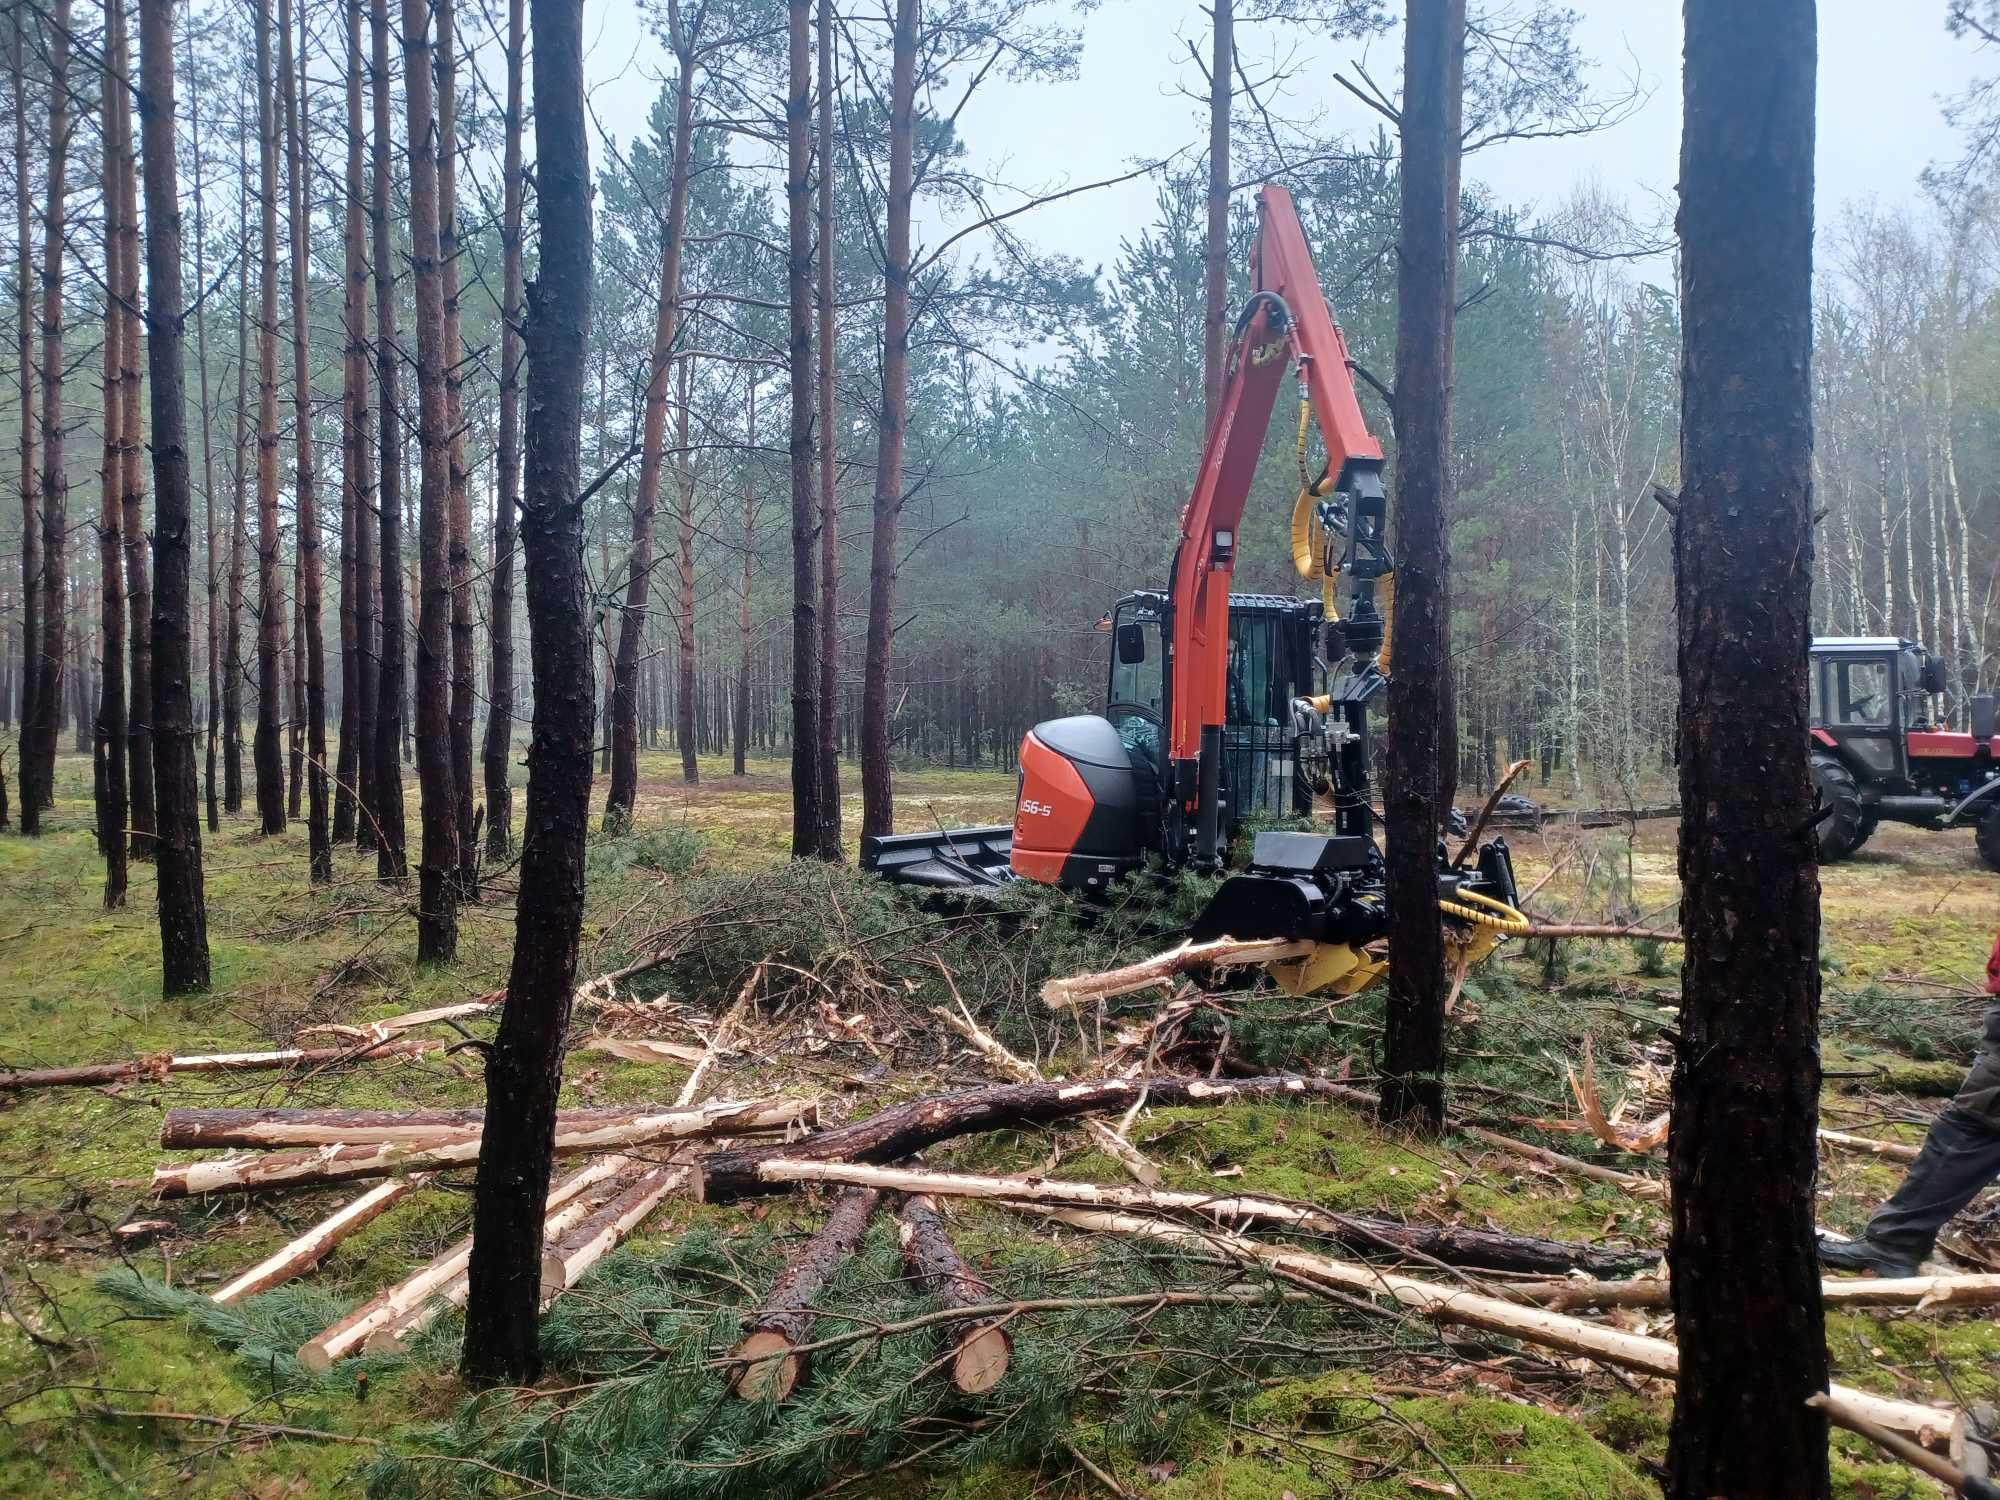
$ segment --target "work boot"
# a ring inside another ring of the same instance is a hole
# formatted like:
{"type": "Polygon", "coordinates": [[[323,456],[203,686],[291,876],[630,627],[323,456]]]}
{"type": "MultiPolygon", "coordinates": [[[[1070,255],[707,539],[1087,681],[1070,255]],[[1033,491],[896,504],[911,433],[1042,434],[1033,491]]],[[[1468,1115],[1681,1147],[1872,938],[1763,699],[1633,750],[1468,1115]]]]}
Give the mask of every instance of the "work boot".
{"type": "Polygon", "coordinates": [[[1821,1242],[1818,1255],[1824,1264],[1838,1269],[1871,1271],[1882,1276],[1913,1276],[1932,1251],[1940,1229],[2000,1174],[2000,1128],[1955,1102],[1946,1106],[1931,1126],[1920,1153],[1894,1195],[1875,1212],[1861,1238],[1847,1242],[1821,1242]]]}

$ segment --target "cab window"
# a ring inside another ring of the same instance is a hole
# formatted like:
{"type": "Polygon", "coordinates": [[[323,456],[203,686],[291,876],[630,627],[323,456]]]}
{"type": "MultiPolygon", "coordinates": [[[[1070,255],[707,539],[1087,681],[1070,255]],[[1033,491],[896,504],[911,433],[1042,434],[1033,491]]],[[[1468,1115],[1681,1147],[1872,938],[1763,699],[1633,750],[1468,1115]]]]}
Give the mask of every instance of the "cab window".
{"type": "Polygon", "coordinates": [[[1150,710],[1156,716],[1162,713],[1164,655],[1158,617],[1121,605],[1114,617],[1112,660],[1108,699],[1110,704],[1126,704],[1150,710]]]}
{"type": "Polygon", "coordinates": [[[1279,620],[1270,616],[1240,616],[1232,620],[1227,679],[1226,723],[1231,726],[1268,726],[1282,722],[1274,710],[1274,687],[1280,676],[1278,660],[1279,620]]]}
{"type": "Polygon", "coordinates": [[[1889,663],[1881,660],[1841,661],[1835,668],[1839,723],[1850,726],[1887,728],[1892,725],[1894,708],[1889,663]]]}

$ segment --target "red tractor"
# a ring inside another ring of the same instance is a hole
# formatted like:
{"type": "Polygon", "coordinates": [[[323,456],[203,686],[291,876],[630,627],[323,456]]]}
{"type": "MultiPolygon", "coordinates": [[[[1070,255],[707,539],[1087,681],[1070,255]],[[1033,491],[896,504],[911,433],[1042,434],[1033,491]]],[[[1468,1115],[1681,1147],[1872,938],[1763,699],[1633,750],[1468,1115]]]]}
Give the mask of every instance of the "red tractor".
{"type": "Polygon", "coordinates": [[[1838,862],[1862,846],[1883,819],[1939,830],[1974,825],[1979,853],[1988,867],[2000,871],[2000,732],[1996,732],[1996,700],[1990,693],[1969,699],[1967,728],[1958,730],[1931,721],[1929,700],[1946,688],[1944,664],[1911,640],[1889,637],[1826,637],[1815,640],[1811,650],[1811,772],[1823,811],[1816,831],[1822,863],[1838,862]]]}

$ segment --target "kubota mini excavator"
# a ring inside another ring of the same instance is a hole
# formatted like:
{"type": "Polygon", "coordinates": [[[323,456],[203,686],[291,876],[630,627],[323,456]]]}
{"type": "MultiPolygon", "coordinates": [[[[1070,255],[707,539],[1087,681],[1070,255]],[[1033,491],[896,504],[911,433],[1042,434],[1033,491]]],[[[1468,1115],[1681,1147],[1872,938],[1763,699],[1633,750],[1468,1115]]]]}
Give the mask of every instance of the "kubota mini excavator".
{"type": "MultiPolygon", "coordinates": [[[[1275,184],[1259,192],[1260,225],[1251,256],[1252,293],[1236,320],[1227,375],[1181,524],[1168,592],[1127,595],[1109,617],[1114,648],[1105,713],[1049,720],[1032,728],[1023,743],[1013,825],[864,839],[862,864],[893,880],[937,887],[992,885],[1016,878],[1096,891],[1152,862],[1216,871],[1238,822],[1253,810],[1303,814],[1330,798],[1332,833],[1260,832],[1247,869],[1225,881],[1189,936],[1310,940],[1311,955],[1272,970],[1288,990],[1358,990],[1383,970],[1378,941],[1386,931],[1383,874],[1369,802],[1368,707],[1385,684],[1390,657],[1384,611],[1394,595],[1380,449],[1359,408],[1344,339],[1324,300],[1289,193],[1275,184]],[[1292,520],[1293,560],[1301,576],[1322,582],[1321,600],[1229,595],[1240,522],[1279,390],[1288,371],[1295,372],[1300,404],[1297,448],[1301,485],[1292,520]],[[1328,454],[1317,476],[1307,466],[1309,422],[1316,419],[1328,454]]],[[[1493,839],[1467,869],[1439,860],[1439,898],[1454,942],[1468,959],[1481,958],[1503,932],[1523,930],[1506,843],[1493,839]]]]}

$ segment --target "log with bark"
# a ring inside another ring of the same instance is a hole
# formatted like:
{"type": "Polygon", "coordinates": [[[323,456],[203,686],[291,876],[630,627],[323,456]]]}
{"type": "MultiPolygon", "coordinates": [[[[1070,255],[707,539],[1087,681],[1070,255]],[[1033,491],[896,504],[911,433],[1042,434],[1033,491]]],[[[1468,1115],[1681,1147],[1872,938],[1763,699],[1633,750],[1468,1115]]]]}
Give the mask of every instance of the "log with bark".
{"type": "Polygon", "coordinates": [[[1163,984],[1181,974],[1198,969],[1223,969],[1291,960],[1306,956],[1314,945],[1303,941],[1267,939],[1241,940],[1225,937],[1201,943],[1190,943],[1133,964],[1106,971],[1050,979],[1043,984],[1040,996],[1050,1008],[1066,1008],[1163,984]]]}
{"type": "MultiPolygon", "coordinates": [[[[372,1336],[407,1320],[454,1280],[462,1283],[472,1244],[469,1235],[399,1282],[391,1286],[323,1330],[300,1348],[296,1357],[308,1369],[321,1372],[364,1347],[372,1336]]],[[[606,1158],[589,1164],[549,1191],[547,1208],[551,1213],[594,1192],[626,1169],[624,1158],[606,1158]]]]}
{"type": "Polygon", "coordinates": [[[624,1187],[556,1240],[545,1235],[541,1278],[542,1298],[546,1303],[575,1285],[585,1272],[629,1236],[663,1200],[687,1182],[688,1166],[675,1160],[650,1167],[624,1180],[624,1187]]]}
{"type": "MultiPolygon", "coordinates": [[[[263,1148],[305,1146],[404,1144],[428,1147],[479,1139],[486,1111],[479,1107],[388,1111],[334,1108],[210,1109],[170,1108],[163,1119],[159,1144],[170,1149],[263,1148]]],[[[565,1109],[557,1114],[559,1135],[626,1126],[645,1119],[686,1110],[689,1104],[636,1103],[624,1105],[565,1109]]]]}
{"type": "MultiPolygon", "coordinates": [[[[1407,1224],[1390,1219],[1340,1213],[1319,1206],[1254,1195],[1057,1181],[1036,1176],[1004,1177],[903,1167],[796,1161],[780,1157],[759,1164],[758,1178],[771,1183],[834,1183],[933,1196],[1142,1210],[1163,1213],[1197,1213],[1226,1224],[1250,1219],[1323,1235],[1356,1252],[1419,1257],[1492,1271],[1549,1276],[1584,1270],[1596,1275],[1620,1275],[1657,1263],[1659,1252],[1639,1249],[1602,1249],[1580,1244],[1474,1228],[1407,1224]]],[[[1590,1282],[1591,1286],[1647,1284],[1590,1282]]]]}
{"type": "MultiPolygon", "coordinates": [[[[962,1309],[985,1306],[1001,1300],[991,1285],[973,1271],[958,1252],[932,1197],[919,1192],[904,1199],[899,1215],[899,1240],[904,1258],[916,1278],[946,1307],[962,1309]]],[[[955,1328],[951,1368],[953,1384],[964,1394],[975,1395],[992,1389],[1004,1376],[1011,1360],[1012,1340],[1003,1316],[972,1319],[955,1328]]]]}
{"type": "MultiPolygon", "coordinates": [[[[1369,1266],[1346,1263],[1293,1248],[1263,1243],[1226,1231],[1197,1229],[1118,1211],[1042,1208],[1026,1210],[1090,1232],[1126,1234],[1262,1265],[1287,1279],[1369,1297],[1386,1297],[1406,1309],[1441,1323],[1478,1329],[1669,1380],[1677,1378],[1680,1360],[1674,1344],[1539,1308],[1524,1307],[1500,1297],[1469,1291],[1462,1286],[1434,1283],[1369,1266]]],[[[1835,1385],[1832,1392],[1876,1423],[1934,1448],[1943,1447],[1952,1433],[1957,1415],[1949,1409],[1878,1396],[1835,1385]]]]}
{"type": "Polygon", "coordinates": [[[430,1180],[427,1174],[414,1174],[377,1184],[304,1234],[296,1238],[212,1294],[212,1301],[227,1305],[288,1282],[318,1264],[341,1241],[376,1218],[430,1180]]]}
{"type": "MultiPolygon", "coordinates": [[[[1935,1308],[2000,1306],[2000,1275],[1971,1274],[1895,1278],[1823,1279],[1822,1296],[1826,1307],[1895,1307],[1923,1311],[1935,1308]]],[[[1581,1308],[1670,1308],[1671,1283],[1664,1278],[1609,1281],[1577,1279],[1512,1284],[1505,1288],[1508,1297],[1557,1310],[1581,1308]]]]}
{"type": "MultiPolygon", "coordinates": [[[[152,1182],[152,1192],[161,1197],[300,1186],[468,1164],[477,1160],[482,1146],[479,1136],[462,1136],[435,1144],[390,1143],[327,1147],[156,1167],[152,1182]]],[[[642,1114],[623,1121],[588,1123],[556,1134],[554,1148],[556,1156],[596,1151],[623,1151],[671,1140],[708,1139],[810,1127],[816,1118],[816,1105],[799,1101],[728,1102],[642,1114]]]]}
{"type": "Polygon", "coordinates": [[[856,1250],[881,1197],[874,1189],[852,1188],[841,1196],[821,1228],[792,1256],[761,1306],[744,1321],[745,1334],[731,1354],[741,1365],[731,1385],[736,1395],[747,1399],[785,1400],[805,1373],[806,1356],[795,1349],[809,1340],[815,1317],[811,1304],[831,1276],[856,1250]]]}
{"type": "Polygon", "coordinates": [[[1157,1107],[1211,1106],[1230,1103],[1339,1097],[1339,1086],[1320,1080],[1283,1075],[1235,1080],[1206,1080],[1165,1077],[1004,1085],[922,1097],[892,1107],[860,1121],[797,1143],[714,1151],[701,1158],[694,1186],[698,1201],[722,1203],[779,1190],[756,1175],[760,1163],[775,1159],[880,1163],[904,1159],[946,1139],[986,1130],[1044,1125],[1090,1113],[1125,1108],[1140,1100],[1157,1107]]]}
{"type": "Polygon", "coordinates": [[[439,1052],[450,1044],[440,1040],[406,1039],[355,1046],[280,1049],[271,1051],[181,1056],[163,1054],[105,1063],[42,1069],[0,1072],[0,1090],[21,1090],[50,1087],[98,1086],[140,1078],[159,1080],[172,1073],[277,1070],[341,1066],[367,1061],[402,1059],[439,1052]]]}

